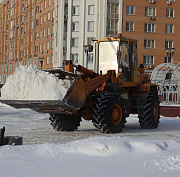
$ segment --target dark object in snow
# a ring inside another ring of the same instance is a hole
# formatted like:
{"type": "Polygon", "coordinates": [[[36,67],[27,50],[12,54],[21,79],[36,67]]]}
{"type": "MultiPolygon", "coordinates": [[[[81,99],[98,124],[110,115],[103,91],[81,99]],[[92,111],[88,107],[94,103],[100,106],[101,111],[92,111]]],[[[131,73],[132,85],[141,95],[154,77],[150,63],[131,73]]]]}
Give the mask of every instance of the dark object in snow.
{"type": "Polygon", "coordinates": [[[23,137],[15,136],[5,136],[4,139],[4,145],[22,145],[23,141],[23,137]]]}
{"type": "Polygon", "coordinates": [[[4,129],[0,129],[0,146],[3,146],[4,144],[4,137],[5,127],[2,128],[4,129]]]}

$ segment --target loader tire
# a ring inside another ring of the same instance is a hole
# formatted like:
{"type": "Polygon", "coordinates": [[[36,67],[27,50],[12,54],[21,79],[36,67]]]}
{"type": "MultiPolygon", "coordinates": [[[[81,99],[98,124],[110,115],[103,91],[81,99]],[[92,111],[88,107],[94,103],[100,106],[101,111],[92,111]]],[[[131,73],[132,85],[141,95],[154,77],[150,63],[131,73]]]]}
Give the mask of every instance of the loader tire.
{"type": "Polygon", "coordinates": [[[144,114],[143,116],[139,116],[139,122],[141,127],[143,128],[150,129],[154,129],[158,127],[160,116],[160,111],[159,100],[158,96],[154,93],[150,92],[147,97],[146,100],[146,104],[144,106],[144,114]]]}
{"type": "Polygon", "coordinates": [[[54,114],[50,115],[50,118],[49,118],[51,122],[51,124],[56,131],[72,131],[77,130],[78,126],[80,126],[81,118],[81,117],[74,115],[57,114],[56,114],[54,114]]]}
{"type": "Polygon", "coordinates": [[[122,132],[125,122],[126,115],[125,110],[125,101],[118,95],[114,93],[106,93],[104,94],[103,94],[98,98],[94,106],[93,111],[93,118],[94,116],[93,125],[102,133],[117,133],[122,132]]]}

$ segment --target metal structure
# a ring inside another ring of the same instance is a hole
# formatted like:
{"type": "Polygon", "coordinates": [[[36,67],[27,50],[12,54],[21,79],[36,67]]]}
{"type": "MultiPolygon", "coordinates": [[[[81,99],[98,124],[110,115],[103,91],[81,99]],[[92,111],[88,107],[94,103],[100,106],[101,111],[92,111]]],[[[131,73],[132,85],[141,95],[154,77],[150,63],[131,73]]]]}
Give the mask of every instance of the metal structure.
{"type": "Polygon", "coordinates": [[[174,61],[176,62],[168,63],[164,63],[157,66],[153,71],[151,75],[151,82],[157,84],[159,89],[159,95],[162,95],[162,101],[168,103],[175,103],[179,104],[180,102],[180,62],[174,61]]]}

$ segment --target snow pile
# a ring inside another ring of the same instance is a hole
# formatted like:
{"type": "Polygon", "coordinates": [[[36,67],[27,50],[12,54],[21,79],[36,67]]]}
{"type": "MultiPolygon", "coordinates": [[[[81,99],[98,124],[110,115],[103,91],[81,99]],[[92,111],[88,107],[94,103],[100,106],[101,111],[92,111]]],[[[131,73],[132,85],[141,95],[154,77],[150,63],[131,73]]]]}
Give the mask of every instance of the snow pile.
{"type": "Polygon", "coordinates": [[[69,80],[60,80],[54,75],[40,70],[36,67],[31,65],[32,66],[26,67],[28,66],[21,66],[15,70],[14,74],[9,77],[6,82],[1,91],[2,99],[7,100],[62,100],[67,92],[68,89],[70,88],[71,84],[69,80]]]}
{"type": "Polygon", "coordinates": [[[91,138],[64,144],[50,144],[14,146],[5,146],[1,147],[0,156],[0,166],[1,174],[6,174],[6,176],[21,177],[36,177],[34,176],[43,177],[55,176],[70,177],[89,176],[98,177],[102,176],[105,177],[120,176],[118,175],[125,176],[151,177],[155,175],[157,177],[172,177],[179,176],[180,170],[179,156],[180,146],[180,142],[168,140],[164,141],[148,141],[144,140],[138,141],[130,139],[117,137],[101,137],[97,138],[91,138]]]}
{"type": "Polygon", "coordinates": [[[112,137],[113,138],[90,138],[86,140],[81,141],[77,141],[70,143],[69,144],[66,148],[65,152],[71,153],[75,153],[84,154],[90,156],[106,156],[121,155],[125,154],[134,153],[140,154],[142,153],[147,154],[158,153],[164,150],[164,144],[161,145],[149,142],[136,141],[132,140],[125,139],[112,137]]]}

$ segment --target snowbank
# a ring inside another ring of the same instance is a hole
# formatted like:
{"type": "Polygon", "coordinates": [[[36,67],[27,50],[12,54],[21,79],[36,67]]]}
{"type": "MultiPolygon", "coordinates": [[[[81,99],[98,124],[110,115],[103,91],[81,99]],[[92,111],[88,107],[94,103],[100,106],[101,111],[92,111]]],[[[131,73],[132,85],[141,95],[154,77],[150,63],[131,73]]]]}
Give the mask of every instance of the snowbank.
{"type": "Polygon", "coordinates": [[[180,168],[180,157],[179,153],[180,149],[180,143],[172,140],[160,141],[139,141],[125,138],[115,137],[107,138],[109,137],[101,137],[97,138],[91,138],[84,140],[77,141],[65,144],[44,144],[40,145],[12,146],[5,146],[1,147],[0,156],[0,169],[2,174],[8,177],[36,177],[34,176],[43,177],[55,176],[68,177],[90,176],[97,177],[103,176],[104,177],[125,176],[152,177],[152,176],[159,177],[175,177],[179,176],[180,168]]]}
{"type": "Polygon", "coordinates": [[[59,80],[55,75],[39,70],[35,67],[31,65],[32,66],[26,67],[28,66],[21,66],[15,70],[14,74],[10,76],[5,84],[2,88],[1,92],[2,98],[0,99],[11,100],[59,100],[57,99],[62,100],[67,92],[71,84],[69,80],[59,80]]]}

